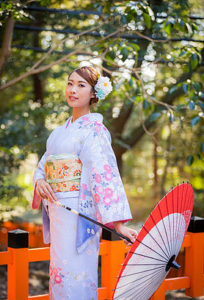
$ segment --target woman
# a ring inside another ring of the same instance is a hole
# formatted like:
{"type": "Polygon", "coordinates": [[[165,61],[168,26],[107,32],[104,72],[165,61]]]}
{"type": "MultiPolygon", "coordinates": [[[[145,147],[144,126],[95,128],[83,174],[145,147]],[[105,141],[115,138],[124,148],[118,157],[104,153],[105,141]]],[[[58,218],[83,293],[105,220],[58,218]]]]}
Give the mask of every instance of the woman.
{"type": "Polygon", "coordinates": [[[69,76],[65,94],[68,105],[72,108],[72,115],[65,124],[55,129],[50,135],[47,141],[46,151],[41,159],[35,172],[33,180],[35,191],[32,205],[34,209],[38,208],[42,199],[43,228],[44,242],[50,244],[50,278],[49,291],[50,299],[58,300],[62,299],[81,300],[95,300],[99,298],[97,292],[98,286],[97,277],[99,240],[101,231],[99,227],[56,205],[55,200],[103,223],[129,238],[133,243],[136,237],[136,231],[124,226],[124,222],[131,219],[130,209],[119,173],[115,156],[111,146],[111,137],[109,132],[102,122],[104,117],[98,113],[91,113],[90,108],[92,104],[105,97],[112,89],[110,81],[107,77],[100,77],[99,73],[93,67],[83,67],[73,71],[69,76]]]}

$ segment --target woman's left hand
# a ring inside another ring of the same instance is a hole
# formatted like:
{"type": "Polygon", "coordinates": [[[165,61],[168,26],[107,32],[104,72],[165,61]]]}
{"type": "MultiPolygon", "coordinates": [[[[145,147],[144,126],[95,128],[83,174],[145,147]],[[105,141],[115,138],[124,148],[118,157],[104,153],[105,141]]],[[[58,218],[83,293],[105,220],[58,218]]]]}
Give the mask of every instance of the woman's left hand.
{"type": "MultiPolygon", "coordinates": [[[[138,234],[136,230],[130,228],[125,226],[122,221],[116,221],[118,222],[114,222],[115,230],[119,233],[127,237],[128,237],[131,241],[133,244],[136,239],[138,234]]],[[[123,239],[124,243],[127,245],[133,245],[127,241],[128,240],[123,239]]]]}

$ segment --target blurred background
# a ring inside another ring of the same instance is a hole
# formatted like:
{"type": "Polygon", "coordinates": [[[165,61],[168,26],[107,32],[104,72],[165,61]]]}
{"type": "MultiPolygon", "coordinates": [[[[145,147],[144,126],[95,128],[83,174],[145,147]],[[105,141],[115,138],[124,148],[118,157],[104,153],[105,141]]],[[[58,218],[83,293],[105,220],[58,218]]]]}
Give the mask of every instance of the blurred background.
{"type": "Polygon", "coordinates": [[[204,27],[203,0],[164,1],[160,0],[148,1],[91,1],[87,0],[65,1],[7,1],[1,1],[0,100],[0,219],[2,226],[9,222],[26,222],[41,223],[40,211],[32,211],[31,206],[33,193],[32,178],[37,163],[45,150],[46,140],[53,129],[64,123],[72,112],[65,102],[65,88],[68,74],[75,68],[84,65],[93,65],[105,76],[111,77],[114,89],[107,99],[99,102],[91,111],[104,114],[104,123],[112,134],[112,144],[133,214],[133,225],[142,223],[155,205],[172,187],[184,181],[192,184],[195,194],[194,215],[204,216],[204,205],[203,196],[204,184],[203,175],[204,171],[203,154],[204,150],[203,131],[204,92],[202,83],[204,75],[204,52],[203,43],[204,27]]]}
{"type": "MultiPolygon", "coordinates": [[[[203,81],[204,73],[204,50],[203,46],[204,26],[204,5],[202,0],[166,1],[162,0],[144,1],[97,1],[87,0],[63,1],[47,0],[31,1],[5,0],[0,2],[0,167],[0,250],[5,250],[7,246],[7,232],[18,227],[29,231],[29,247],[43,247],[40,209],[32,212],[31,205],[33,195],[32,176],[39,160],[45,150],[47,138],[52,130],[66,121],[72,113],[65,100],[65,90],[68,74],[75,68],[86,65],[93,65],[105,76],[110,77],[114,87],[110,96],[93,107],[91,112],[98,112],[104,115],[104,122],[112,136],[112,143],[133,216],[133,220],[129,225],[133,227],[140,227],[156,204],[172,187],[183,182],[191,182],[195,193],[195,201],[193,215],[204,217],[204,202],[203,198],[204,184],[204,164],[203,160],[204,146],[203,133],[204,97],[203,81]]],[[[30,263],[29,292],[33,295],[48,291],[48,274],[49,262],[30,263]]],[[[0,267],[1,283],[1,297],[7,297],[6,284],[6,267],[0,267]]],[[[189,299],[181,293],[170,292],[166,299],[189,299]]]]}

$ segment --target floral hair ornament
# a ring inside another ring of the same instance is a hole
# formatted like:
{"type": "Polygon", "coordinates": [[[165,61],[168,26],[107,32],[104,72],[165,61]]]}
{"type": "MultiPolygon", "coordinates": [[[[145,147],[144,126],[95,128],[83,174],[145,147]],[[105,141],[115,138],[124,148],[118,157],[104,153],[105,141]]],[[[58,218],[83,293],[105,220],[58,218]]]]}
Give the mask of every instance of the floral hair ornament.
{"type": "Polygon", "coordinates": [[[94,87],[94,88],[96,92],[96,97],[100,100],[106,99],[105,98],[112,90],[112,85],[110,79],[107,77],[105,77],[99,76],[98,80],[95,86],[94,87]]]}

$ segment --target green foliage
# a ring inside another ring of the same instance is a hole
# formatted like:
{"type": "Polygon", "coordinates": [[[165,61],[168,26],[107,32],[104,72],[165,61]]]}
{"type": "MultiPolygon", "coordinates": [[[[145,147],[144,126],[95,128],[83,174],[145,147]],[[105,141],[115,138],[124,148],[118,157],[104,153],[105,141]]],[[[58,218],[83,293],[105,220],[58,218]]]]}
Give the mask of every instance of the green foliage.
{"type": "Polygon", "coordinates": [[[2,25],[6,20],[9,16],[18,21],[25,19],[29,17],[29,15],[24,9],[26,1],[17,1],[9,0],[5,0],[0,2],[0,25],[2,25]]]}
{"type": "MultiPolygon", "coordinates": [[[[70,3],[59,1],[39,1],[38,5],[59,8],[61,3],[69,9],[74,7],[78,9],[94,10],[102,14],[98,16],[81,14],[80,16],[62,14],[30,13],[23,9],[25,2],[14,2],[8,0],[1,2],[1,13],[3,24],[10,15],[22,25],[30,25],[37,24],[42,27],[69,29],[81,31],[89,29],[97,25],[102,25],[97,32],[101,36],[89,35],[81,36],[74,40],[74,33],[64,44],[62,40],[68,35],[51,32],[14,31],[13,44],[42,47],[44,50],[52,47],[54,43],[58,44],[54,52],[43,61],[44,65],[52,63],[58,59],[62,58],[62,51],[68,52],[81,47],[87,45],[86,51],[93,53],[98,57],[103,56],[105,60],[101,62],[92,60],[89,56],[73,55],[71,61],[56,65],[45,72],[38,74],[38,80],[43,88],[43,99],[36,99],[37,89],[34,89],[34,78],[30,77],[24,80],[2,92],[2,101],[0,105],[1,116],[0,123],[1,128],[0,137],[1,151],[0,160],[1,170],[0,183],[2,187],[1,198],[5,200],[13,198],[16,204],[15,196],[21,197],[23,204],[25,199],[22,188],[10,174],[16,173],[29,154],[37,153],[39,158],[45,150],[45,142],[51,129],[62,123],[67,117],[66,108],[64,104],[64,91],[67,74],[79,66],[80,59],[98,65],[102,64],[104,68],[112,72],[112,78],[114,89],[109,98],[98,104],[96,111],[101,112],[108,127],[112,131],[114,144],[117,150],[124,149],[126,157],[125,161],[124,172],[127,184],[131,185],[132,195],[148,200],[153,194],[152,190],[153,180],[149,178],[152,161],[152,145],[151,132],[158,131],[158,138],[160,150],[158,156],[159,171],[164,172],[168,157],[170,161],[164,185],[166,191],[179,180],[193,180],[193,185],[198,192],[203,189],[200,179],[203,169],[202,161],[204,148],[204,144],[200,141],[204,110],[203,75],[203,47],[201,43],[179,41],[175,43],[170,41],[162,42],[150,40],[154,38],[170,39],[175,38],[199,38],[201,28],[200,23],[187,17],[191,14],[191,7],[188,1],[164,1],[159,5],[151,1],[93,1],[70,3]],[[121,132],[114,132],[116,120],[120,125],[119,115],[121,107],[126,107],[130,114],[121,132]],[[132,135],[142,134],[145,127],[147,135],[132,146],[126,141],[131,141],[132,135]],[[123,28],[126,30],[118,35],[105,40],[106,35],[123,28]],[[172,139],[169,146],[168,127],[172,127],[172,139]],[[144,165],[148,167],[143,171],[140,179],[139,174],[144,165]],[[144,185],[143,193],[137,192],[144,185]],[[170,108],[161,103],[170,104],[170,108]],[[94,46],[88,45],[95,42],[94,46]],[[145,120],[145,125],[140,122],[145,120]],[[103,36],[104,40],[99,41],[103,36]],[[167,62],[162,64],[158,62],[167,62]]],[[[42,58],[43,53],[13,48],[0,83],[8,82],[31,68],[35,62],[42,58]]],[[[162,184],[162,174],[158,183],[162,184]]],[[[196,209],[199,211],[200,201],[196,209]]],[[[146,206],[150,207],[149,201],[146,206]]]]}

